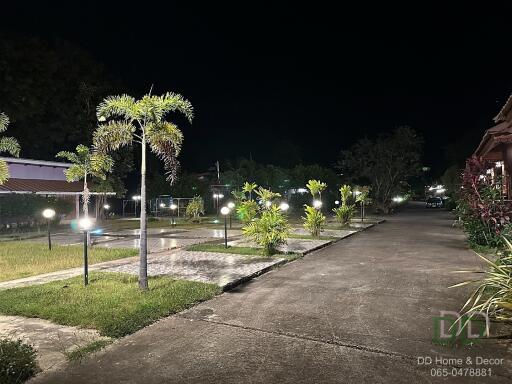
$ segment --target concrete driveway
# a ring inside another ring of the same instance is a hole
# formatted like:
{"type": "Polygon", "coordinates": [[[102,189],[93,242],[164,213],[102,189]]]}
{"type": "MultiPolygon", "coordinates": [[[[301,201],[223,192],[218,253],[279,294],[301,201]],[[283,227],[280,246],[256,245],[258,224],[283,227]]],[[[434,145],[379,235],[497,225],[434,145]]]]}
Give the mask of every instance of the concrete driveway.
{"type": "MultiPolygon", "coordinates": [[[[440,346],[432,343],[434,318],[443,310],[458,311],[467,298],[468,289],[446,289],[462,279],[451,271],[477,267],[481,264],[475,255],[465,246],[463,233],[451,226],[452,218],[447,211],[427,210],[417,204],[390,218],[386,222],[258,278],[247,284],[178,315],[172,316],[123,339],[79,365],[70,365],[57,372],[48,373],[35,379],[37,383],[348,383],[436,383],[440,382],[469,383],[493,383],[510,382],[512,374],[510,341],[494,338],[455,348],[440,346]],[[461,364],[454,360],[448,365],[418,366],[418,357],[463,359],[461,364]],[[477,357],[499,359],[497,365],[475,365],[477,357]],[[438,371],[431,368],[446,368],[447,377],[435,377],[438,371]],[[486,377],[474,377],[477,368],[486,368],[486,377]]],[[[491,324],[491,334],[510,331],[491,324]]]]}

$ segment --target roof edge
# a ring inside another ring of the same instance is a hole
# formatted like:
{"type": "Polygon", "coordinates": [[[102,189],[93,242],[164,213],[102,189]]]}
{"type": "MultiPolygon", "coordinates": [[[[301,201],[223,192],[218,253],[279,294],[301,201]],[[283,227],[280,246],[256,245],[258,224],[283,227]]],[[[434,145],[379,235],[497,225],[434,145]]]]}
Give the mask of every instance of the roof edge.
{"type": "Polygon", "coordinates": [[[72,166],[72,164],[70,163],[51,161],[39,160],[22,158],[6,157],[1,157],[0,155],[0,160],[2,160],[8,163],[12,163],[28,165],[46,166],[68,168],[72,166]]]}

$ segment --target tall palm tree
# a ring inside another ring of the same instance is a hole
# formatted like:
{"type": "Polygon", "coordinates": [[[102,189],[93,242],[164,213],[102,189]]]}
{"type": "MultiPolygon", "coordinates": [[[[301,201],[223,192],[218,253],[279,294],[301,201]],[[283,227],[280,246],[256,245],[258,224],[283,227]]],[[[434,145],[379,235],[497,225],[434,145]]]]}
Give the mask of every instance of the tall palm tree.
{"type": "MultiPolygon", "coordinates": [[[[20,148],[19,144],[15,138],[11,137],[2,137],[0,140],[0,152],[6,152],[12,155],[12,156],[19,157],[20,148]]],[[[9,172],[8,167],[6,162],[0,159],[0,185],[4,184],[8,180],[9,176],[9,172]]],[[[0,133],[5,132],[9,124],[9,120],[8,116],[4,113],[0,111],[0,133]]]]}
{"type": "Polygon", "coordinates": [[[94,134],[94,144],[96,149],[104,153],[118,149],[136,142],[141,145],[141,180],[140,243],[139,287],[144,290],[148,289],[147,268],[147,232],[146,209],[146,146],[164,162],[168,180],[172,183],[175,179],[178,165],[177,159],[183,140],[182,133],[174,123],[164,120],[170,112],[179,112],[186,116],[191,123],[193,116],[193,108],[190,102],[178,94],[169,92],[161,96],[145,95],[139,101],[128,95],[107,97],[97,108],[98,119],[101,123],[94,134]]]}
{"type": "Polygon", "coordinates": [[[84,180],[82,197],[84,216],[88,218],[88,207],[90,196],[90,192],[88,186],[88,177],[92,176],[104,179],[106,178],[106,173],[111,171],[113,165],[113,161],[111,157],[105,154],[92,152],[86,145],[78,145],[76,148],[76,152],[62,151],[57,153],[56,157],[66,159],[72,163],[72,166],[65,171],[66,178],[68,182],[84,180]]]}

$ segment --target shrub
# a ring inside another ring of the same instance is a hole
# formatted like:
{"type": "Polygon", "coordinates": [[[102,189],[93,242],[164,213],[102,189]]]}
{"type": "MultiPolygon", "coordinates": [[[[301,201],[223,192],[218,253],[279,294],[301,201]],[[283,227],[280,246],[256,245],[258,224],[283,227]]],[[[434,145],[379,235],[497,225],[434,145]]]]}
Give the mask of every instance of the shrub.
{"type": "Polygon", "coordinates": [[[321,196],[321,192],[322,192],[327,188],[327,184],[322,182],[321,181],[312,179],[313,180],[309,180],[306,186],[310,192],[313,197],[314,199],[318,193],[320,198],[321,196]]]}
{"type": "Polygon", "coordinates": [[[30,345],[25,344],[20,340],[16,340],[0,339],[0,383],[5,384],[16,384],[24,382],[37,373],[36,352],[30,345]]]}
{"type": "Polygon", "coordinates": [[[336,219],[341,226],[344,226],[348,224],[354,215],[355,213],[355,205],[350,204],[352,205],[342,205],[336,208],[333,208],[333,211],[336,215],[336,219]]]}
{"type": "Polygon", "coordinates": [[[305,209],[305,213],[306,217],[301,217],[304,221],[304,227],[309,230],[312,236],[319,236],[326,218],[319,210],[314,207],[308,205],[304,205],[305,209]]]}
{"type": "Polygon", "coordinates": [[[244,223],[248,223],[252,221],[257,215],[258,211],[258,204],[253,200],[243,200],[238,203],[236,210],[239,219],[244,223]]]}
{"type": "Polygon", "coordinates": [[[196,196],[192,198],[192,199],[189,203],[186,208],[186,212],[185,213],[188,218],[193,220],[194,221],[200,221],[200,215],[204,214],[204,204],[203,200],[200,196],[196,196]]]}
{"type": "Polygon", "coordinates": [[[262,210],[261,217],[247,224],[243,229],[243,234],[250,238],[263,248],[264,254],[269,256],[275,253],[277,247],[282,244],[285,244],[289,233],[290,227],[286,219],[279,208],[279,207],[272,205],[266,209],[262,210]]]}

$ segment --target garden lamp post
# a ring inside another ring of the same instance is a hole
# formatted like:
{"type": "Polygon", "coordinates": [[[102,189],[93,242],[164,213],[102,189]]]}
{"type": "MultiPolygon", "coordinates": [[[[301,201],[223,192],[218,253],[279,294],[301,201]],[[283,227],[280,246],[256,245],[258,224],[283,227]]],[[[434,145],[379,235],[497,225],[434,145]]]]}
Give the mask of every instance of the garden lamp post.
{"type": "Polygon", "coordinates": [[[177,205],[173,203],[170,205],[171,213],[171,225],[173,226],[177,225],[176,224],[174,217],[174,213],[177,208],[177,205]]]}
{"type": "Polygon", "coordinates": [[[230,214],[230,209],[227,207],[222,207],[222,209],[220,211],[221,213],[224,217],[224,232],[225,248],[228,248],[227,241],[227,215],[230,214]]]}
{"type": "Polygon", "coordinates": [[[54,217],[56,212],[52,209],[48,209],[50,208],[43,210],[42,214],[45,219],[46,217],[47,223],[47,227],[48,247],[50,251],[52,249],[51,242],[50,222],[54,217]]]}
{"type": "Polygon", "coordinates": [[[108,204],[104,204],[103,209],[104,207],[105,215],[105,219],[108,220],[108,212],[110,208],[110,205],[108,204]]]}
{"type": "Polygon", "coordinates": [[[229,220],[229,228],[232,229],[232,212],[235,207],[235,204],[233,202],[229,202],[227,205],[230,211],[229,220]]]}
{"type": "Polygon", "coordinates": [[[84,285],[88,286],[88,231],[91,229],[92,225],[92,221],[87,217],[85,217],[79,220],[79,226],[82,231],[83,231],[84,235],[84,241],[83,245],[84,245],[83,251],[84,263],[84,285]]]}
{"type": "Polygon", "coordinates": [[[137,217],[137,209],[138,203],[141,199],[141,196],[140,195],[136,195],[131,198],[134,200],[135,204],[135,217],[137,217]]]}

